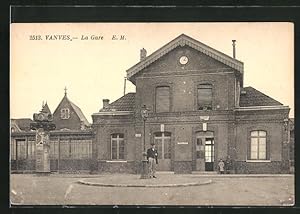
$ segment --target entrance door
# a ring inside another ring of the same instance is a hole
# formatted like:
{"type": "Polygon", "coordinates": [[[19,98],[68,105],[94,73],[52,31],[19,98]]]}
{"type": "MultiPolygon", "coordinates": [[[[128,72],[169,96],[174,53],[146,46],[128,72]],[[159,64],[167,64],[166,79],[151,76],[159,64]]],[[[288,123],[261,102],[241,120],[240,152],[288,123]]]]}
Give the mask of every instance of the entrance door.
{"type": "Polygon", "coordinates": [[[214,142],[213,138],[206,138],[205,141],[205,171],[213,171],[214,169],[214,142]]]}
{"type": "Polygon", "coordinates": [[[194,155],[195,166],[194,170],[199,171],[214,171],[214,133],[211,131],[201,131],[196,133],[196,137],[194,149],[195,152],[194,155]]]}
{"type": "Polygon", "coordinates": [[[157,148],[158,154],[158,161],[157,170],[160,171],[170,171],[171,169],[171,133],[167,132],[160,132],[154,134],[154,142],[157,148]]]}

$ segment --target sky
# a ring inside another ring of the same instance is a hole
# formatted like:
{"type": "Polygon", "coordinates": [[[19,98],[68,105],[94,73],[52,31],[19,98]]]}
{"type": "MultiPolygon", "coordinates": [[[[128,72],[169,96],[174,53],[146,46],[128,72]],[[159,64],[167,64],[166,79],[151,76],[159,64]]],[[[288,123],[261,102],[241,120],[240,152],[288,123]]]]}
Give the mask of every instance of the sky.
{"type": "MultiPolygon", "coordinates": [[[[111,103],[123,95],[124,85],[124,78],[128,69],[140,61],[140,49],[145,48],[149,55],[178,36],[183,33],[207,45],[232,57],[232,40],[236,39],[236,58],[244,63],[244,87],[251,86],[291,108],[290,117],[294,117],[294,27],[292,23],[253,22],[249,23],[192,23],[15,23],[11,24],[10,63],[10,118],[32,118],[33,113],[40,112],[43,102],[47,102],[53,114],[64,95],[64,90],[66,86],[68,98],[82,110],[89,122],[92,122],[91,115],[99,111],[102,107],[102,99],[109,99],[111,103]],[[118,40],[111,39],[115,35],[118,40]],[[125,37],[122,41],[121,36],[125,37]]],[[[127,80],[126,87],[126,93],[135,91],[135,86],[127,80]]]]}

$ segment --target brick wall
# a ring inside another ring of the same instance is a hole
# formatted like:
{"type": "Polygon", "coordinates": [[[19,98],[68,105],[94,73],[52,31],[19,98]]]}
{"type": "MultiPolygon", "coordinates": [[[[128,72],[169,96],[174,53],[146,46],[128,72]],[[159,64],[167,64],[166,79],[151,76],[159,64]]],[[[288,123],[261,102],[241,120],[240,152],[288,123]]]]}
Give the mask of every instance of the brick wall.
{"type": "Polygon", "coordinates": [[[146,104],[150,111],[155,112],[155,87],[164,85],[169,86],[171,91],[171,112],[178,112],[193,111],[197,110],[197,85],[204,83],[211,83],[213,86],[213,108],[216,109],[225,110],[232,109],[235,105],[234,101],[235,93],[234,91],[235,87],[234,74],[232,69],[221,63],[205,55],[187,47],[181,47],[174,50],[155,62],[147,68],[140,72],[136,78],[136,113],[139,117],[141,105],[146,104]],[[181,66],[178,61],[181,55],[187,55],[190,59],[186,66],[181,66]]]}
{"type": "Polygon", "coordinates": [[[236,173],[241,174],[280,174],[289,173],[289,166],[288,162],[276,161],[269,162],[265,163],[265,162],[256,163],[252,163],[241,161],[237,161],[235,164],[236,173]]]}

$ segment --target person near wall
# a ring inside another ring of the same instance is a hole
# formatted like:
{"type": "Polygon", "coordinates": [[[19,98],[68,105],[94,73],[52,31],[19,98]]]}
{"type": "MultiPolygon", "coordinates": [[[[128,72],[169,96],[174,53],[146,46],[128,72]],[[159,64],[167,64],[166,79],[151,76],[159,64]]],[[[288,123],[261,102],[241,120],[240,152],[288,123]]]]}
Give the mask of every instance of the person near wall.
{"type": "Polygon", "coordinates": [[[220,159],[218,163],[219,170],[220,174],[224,174],[224,167],[225,165],[222,159],[220,159]]]}
{"type": "Polygon", "coordinates": [[[152,147],[147,150],[147,158],[149,166],[149,174],[150,178],[156,178],[155,174],[156,170],[156,164],[158,164],[158,158],[157,160],[158,154],[158,153],[156,149],[155,148],[155,144],[153,143],[152,142],[151,146],[152,147]]]}

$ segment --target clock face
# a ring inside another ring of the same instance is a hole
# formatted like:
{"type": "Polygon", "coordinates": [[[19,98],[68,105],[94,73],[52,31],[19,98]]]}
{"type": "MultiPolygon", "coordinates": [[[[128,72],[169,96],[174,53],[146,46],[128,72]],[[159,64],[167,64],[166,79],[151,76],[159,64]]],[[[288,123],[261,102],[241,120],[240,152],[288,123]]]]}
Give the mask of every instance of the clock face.
{"type": "Polygon", "coordinates": [[[188,57],[186,56],[181,56],[179,60],[180,64],[184,65],[188,63],[188,57]]]}

